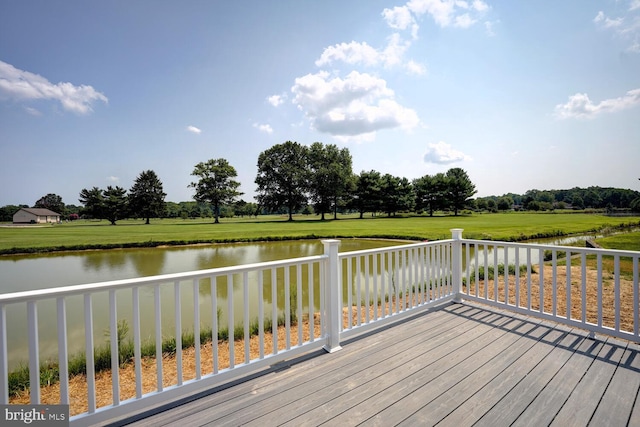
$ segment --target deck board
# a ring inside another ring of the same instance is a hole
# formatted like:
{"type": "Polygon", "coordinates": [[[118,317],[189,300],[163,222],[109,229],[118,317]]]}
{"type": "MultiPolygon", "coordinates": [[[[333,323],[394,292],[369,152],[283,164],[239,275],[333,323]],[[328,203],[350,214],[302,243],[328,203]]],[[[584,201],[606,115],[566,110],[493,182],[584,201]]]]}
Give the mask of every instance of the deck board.
{"type": "Polygon", "coordinates": [[[281,364],[245,380],[222,386],[213,393],[134,422],[132,426],[231,426],[244,425],[265,427],[275,425],[299,426],[334,425],[454,425],[458,427],[477,425],[589,425],[639,425],[640,354],[638,345],[603,337],[589,338],[586,332],[540,320],[478,305],[465,303],[446,305],[342,343],[342,350],[331,354],[320,352],[281,364]]]}

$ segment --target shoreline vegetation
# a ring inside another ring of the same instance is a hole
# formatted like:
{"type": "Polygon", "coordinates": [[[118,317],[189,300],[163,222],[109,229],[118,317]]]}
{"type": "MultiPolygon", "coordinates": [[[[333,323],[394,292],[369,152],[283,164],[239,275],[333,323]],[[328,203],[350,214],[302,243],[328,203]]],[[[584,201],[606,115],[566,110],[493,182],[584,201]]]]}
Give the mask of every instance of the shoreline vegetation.
{"type": "MultiPolygon", "coordinates": [[[[562,215],[546,214],[497,214],[450,217],[418,218],[373,218],[365,220],[350,220],[326,221],[302,220],[291,223],[280,220],[262,221],[238,221],[214,225],[209,222],[191,223],[164,223],[160,220],[156,226],[143,225],[138,222],[114,226],[104,224],[66,224],[36,228],[0,228],[0,238],[10,229],[19,236],[22,232],[27,245],[45,231],[55,231],[54,236],[66,243],[55,246],[47,246],[48,235],[43,246],[13,246],[4,239],[0,239],[0,254],[24,254],[63,251],[109,249],[240,242],[293,240],[325,238],[388,238],[402,240],[434,240],[450,238],[449,228],[465,228],[464,237],[476,239],[518,241],[575,234],[601,234],[605,236],[611,232],[637,229],[640,225],[636,218],[615,218],[585,214],[562,215]],[[171,235],[175,229],[192,229],[209,232],[206,238],[175,240],[161,236],[171,235]],[[154,231],[155,240],[117,241],[120,237],[129,234],[138,239],[148,234],[132,232],[132,229],[154,231]],[[94,243],[67,243],[80,238],[94,243]],[[261,236],[254,235],[261,229],[267,229],[267,233],[261,236]],[[269,229],[275,225],[279,231],[274,235],[269,229]],[[115,234],[114,241],[105,241],[110,234],[115,234]],[[563,217],[577,220],[571,221],[556,221],[563,217]],[[227,237],[235,229],[236,238],[227,237]],[[71,235],[71,239],[65,239],[64,234],[71,235]]],[[[84,353],[70,356],[69,366],[72,415],[86,410],[86,367],[84,353]]],[[[111,354],[108,342],[95,349],[96,387],[99,406],[111,404],[111,354]]],[[[118,328],[118,341],[120,345],[121,396],[125,399],[131,389],[135,396],[135,384],[131,385],[133,374],[133,345],[128,336],[128,325],[121,323],[118,328]]],[[[40,379],[42,403],[59,403],[58,362],[43,362],[41,366],[40,379]]],[[[29,403],[29,373],[28,366],[24,365],[9,373],[10,403],[29,403]]],[[[155,342],[143,343],[142,356],[143,374],[145,392],[155,390],[156,346],[155,342]]],[[[611,249],[640,250],[640,230],[598,239],[604,246],[611,249]]],[[[167,385],[175,383],[175,338],[167,338],[162,342],[163,368],[167,385]]],[[[220,330],[218,336],[219,370],[229,365],[229,352],[228,331],[220,330]]],[[[211,330],[202,330],[200,336],[202,359],[211,362],[213,351],[211,330]]],[[[301,323],[305,341],[310,337],[310,326],[307,317],[301,321],[291,318],[291,337],[297,339],[297,328],[301,323]]],[[[185,355],[194,353],[196,340],[192,333],[185,332],[182,337],[182,348],[185,355]]],[[[257,355],[259,328],[257,319],[251,323],[251,355],[257,355]]],[[[270,353],[272,325],[266,318],[264,323],[265,353],[270,353]]],[[[236,357],[242,358],[244,351],[244,338],[237,338],[234,344],[236,357]]],[[[195,374],[195,367],[186,365],[184,381],[195,374]]],[[[315,337],[320,337],[319,322],[314,315],[313,327],[315,337]]],[[[285,319],[281,317],[278,321],[278,334],[283,336],[285,319]]],[[[243,326],[235,326],[234,337],[244,337],[243,326]]],[[[499,286],[504,287],[504,271],[498,273],[499,286]]],[[[482,280],[476,286],[487,287],[490,294],[492,287],[482,280]]],[[[487,275],[488,283],[493,284],[495,279],[491,271],[487,275]]],[[[213,373],[213,367],[203,366],[203,373],[213,373]]],[[[343,311],[344,322],[349,322],[346,307],[343,311]]],[[[476,283],[464,284],[474,291],[476,283]]],[[[571,277],[578,277],[580,273],[576,271],[571,277]]],[[[279,346],[285,342],[278,338],[279,346]]],[[[510,281],[515,280],[511,271],[510,281]]],[[[550,293],[545,290],[545,299],[550,293]]],[[[245,360],[236,360],[241,365],[245,360]]]]}
{"type": "Polygon", "coordinates": [[[314,216],[299,216],[292,223],[274,215],[256,219],[233,218],[215,225],[209,220],[157,220],[148,225],[142,220],[125,220],[112,227],[107,221],[82,220],[66,223],[46,226],[18,227],[9,226],[0,227],[0,256],[40,254],[73,251],[122,249],[234,243],[242,243],[333,238],[367,238],[422,241],[447,239],[451,237],[450,228],[464,228],[464,238],[517,242],[582,234],[598,234],[640,227],[640,217],[614,217],[585,213],[509,213],[505,214],[482,214],[427,217],[423,216],[373,217],[362,219],[346,215],[337,220],[319,220],[314,216]]]}

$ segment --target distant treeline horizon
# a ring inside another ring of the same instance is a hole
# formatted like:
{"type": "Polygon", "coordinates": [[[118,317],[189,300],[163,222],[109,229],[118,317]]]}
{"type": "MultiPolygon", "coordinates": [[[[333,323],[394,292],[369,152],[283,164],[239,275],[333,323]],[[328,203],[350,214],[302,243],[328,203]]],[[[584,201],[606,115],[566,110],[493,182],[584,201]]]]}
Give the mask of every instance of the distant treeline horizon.
{"type": "MultiPolygon", "coordinates": [[[[559,209],[628,209],[633,211],[640,212],[640,191],[611,187],[590,186],[585,188],[579,187],[568,189],[539,190],[535,189],[528,190],[524,194],[510,193],[473,198],[468,201],[467,208],[472,210],[483,211],[527,210],[536,211],[559,209]]],[[[207,217],[211,215],[207,206],[194,201],[187,201],[175,202],[167,201],[165,218],[193,217],[207,217]]],[[[223,216],[250,216],[255,214],[257,207],[256,203],[241,200],[222,212],[223,216]]],[[[0,222],[12,222],[13,214],[22,208],[36,207],[36,203],[32,205],[22,204],[20,205],[7,205],[0,207],[0,222]]],[[[66,203],[64,215],[81,214],[83,206],[66,203]]],[[[306,207],[298,213],[313,214],[313,210],[306,207]]]]}

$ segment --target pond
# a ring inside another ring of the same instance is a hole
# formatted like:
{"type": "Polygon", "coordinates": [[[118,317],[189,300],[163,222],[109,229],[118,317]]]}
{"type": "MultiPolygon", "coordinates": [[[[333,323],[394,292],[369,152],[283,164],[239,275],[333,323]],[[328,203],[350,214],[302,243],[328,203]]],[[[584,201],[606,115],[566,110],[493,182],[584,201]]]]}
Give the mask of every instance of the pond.
{"type": "MultiPolygon", "coordinates": [[[[0,256],[0,293],[7,293],[174,273],[316,255],[323,254],[323,246],[320,240],[226,244],[154,248],[71,252],[42,255],[0,256]]],[[[7,307],[9,362],[10,369],[27,359],[28,351],[25,303],[7,307]]],[[[55,301],[51,300],[38,303],[39,348],[43,361],[57,356],[56,312],[55,301]]],[[[67,298],[67,320],[69,353],[74,354],[84,349],[84,329],[82,297],[67,298]]],[[[104,331],[108,328],[108,294],[104,292],[93,295],[94,323],[94,340],[98,346],[108,339],[104,331]]],[[[343,252],[398,245],[403,242],[384,240],[354,239],[343,239],[339,250],[343,252]]],[[[164,331],[170,331],[174,323],[173,290],[168,286],[162,288],[162,326],[164,331]]],[[[132,310],[131,291],[117,291],[118,318],[126,320],[131,326],[132,310]]],[[[142,287],[140,297],[141,313],[154,313],[153,289],[149,287],[142,287]]],[[[141,328],[143,338],[153,337],[153,315],[142,315],[141,328]]],[[[242,288],[234,283],[234,293],[236,321],[242,318],[242,288]]],[[[227,297],[227,286],[219,280],[217,294],[222,307],[227,297]]],[[[201,297],[211,296],[211,282],[207,279],[202,281],[199,290],[201,297]]],[[[181,295],[183,301],[193,301],[193,291],[191,286],[184,286],[181,295]]],[[[183,325],[193,324],[193,313],[183,310],[183,325]]],[[[208,305],[202,302],[202,319],[212,319],[211,313],[206,311],[208,305]]],[[[284,304],[283,289],[278,289],[278,307],[284,304]]],[[[257,304],[257,298],[252,298],[252,312],[257,304]]],[[[266,301],[265,311],[269,309],[271,301],[266,301]]],[[[203,327],[210,326],[210,322],[204,320],[203,327]]],[[[314,303],[319,309],[319,297],[314,303]]],[[[315,289],[315,295],[319,295],[319,289],[315,289]]]]}

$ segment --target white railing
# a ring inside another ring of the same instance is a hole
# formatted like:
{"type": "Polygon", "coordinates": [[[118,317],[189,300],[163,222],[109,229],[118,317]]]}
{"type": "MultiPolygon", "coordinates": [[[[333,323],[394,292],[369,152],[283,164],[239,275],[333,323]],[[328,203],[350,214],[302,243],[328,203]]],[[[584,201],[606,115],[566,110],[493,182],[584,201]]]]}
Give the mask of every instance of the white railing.
{"type": "Polygon", "coordinates": [[[437,304],[466,299],[640,342],[638,271],[640,252],[603,250],[462,239],[462,229],[454,229],[450,240],[419,243],[338,254],[339,240],[324,240],[324,255],[168,275],[0,295],[0,403],[14,402],[9,393],[7,313],[19,306],[27,313],[29,384],[40,384],[39,311],[50,308],[56,312],[59,374],[59,397],[41,396],[41,387],[29,387],[30,403],[71,404],[71,425],[93,425],[129,417],[207,390],[292,357],[322,348],[330,352],[339,350],[341,340],[413,314],[437,304]],[[68,366],[77,355],[69,355],[69,318],[84,324],[85,397],[70,402],[71,375],[68,366]],[[94,367],[100,365],[97,338],[101,331],[94,323],[101,313],[108,317],[107,384],[94,367]],[[133,338],[129,345],[120,339],[121,320],[131,321],[133,338]],[[123,363],[121,351],[127,345],[132,346],[131,362],[123,363]],[[153,309],[141,310],[141,300],[153,301],[153,309]],[[118,309],[130,304],[130,311],[118,309]],[[183,344],[183,336],[191,340],[183,344]]]}
{"type": "Polygon", "coordinates": [[[464,239],[454,249],[463,263],[462,278],[462,298],[483,303],[585,329],[595,334],[600,333],[630,340],[640,343],[640,329],[639,276],[640,252],[534,244],[524,244],[464,239]]]}
{"type": "Polygon", "coordinates": [[[314,293],[314,285],[324,273],[327,255],[183,273],[0,295],[0,403],[10,402],[9,389],[7,329],[12,327],[6,311],[13,306],[26,306],[28,323],[29,349],[29,384],[40,384],[39,309],[54,302],[57,312],[59,387],[59,400],[43,402],[40,387],[29,387],[30,404],[72,404],[72,425],[93,425],[136,413],[219,385],[223,382],[269,366],[281,360],[322,347],[326,342],[326,333],[322,331],[324,296],[314,293]],[[69,361],[75,356],[68,353],[67,319],[70,311],[83,311],[85,345],[86,395],[70,403],[69,361]],[[99,373],[95,371],[97,338],[102,332],[93,325],[97,310],[108,310],[108,361],[111,380],[105,403],[105,383],[98,384],[99,373]],[[118,307],[123,298],[131,301],[133,360],[134,369],[123,377],[120,357],[123,344],[119,338],[120,319],[118,307]],[[201,339],[203,324],[207,327],[206,340],[219,345],[211,345],[208,360],[204,360],[201,339]],[[153,299],[153,311],[143,313],[139,304],[142,298],[153,299]],[[192,336],[191,351],[183,349],[182,339],[185,332],[192,336]],[[153,357],[144,357],[142,351],[145,345],[154,347],[153,357]],[[133,392],[125,393],[123,381],[134,382],[133,392]],[[152,330],[142,331],[141,324],[150,321],[152,330]],[[172,366],[168,366],[167,352],[173,353],[172,366]],[[73,405],[82,400],[80,413],[73,405]],[[307,328],[300,327],[302,318],[307,328]],[[253,337],[251,328],[258,330],[253,337]],[[237,300],[238,288],[242,297],[237,300]],[[93,301],[102,301],[97,307],[93,301]]]}

